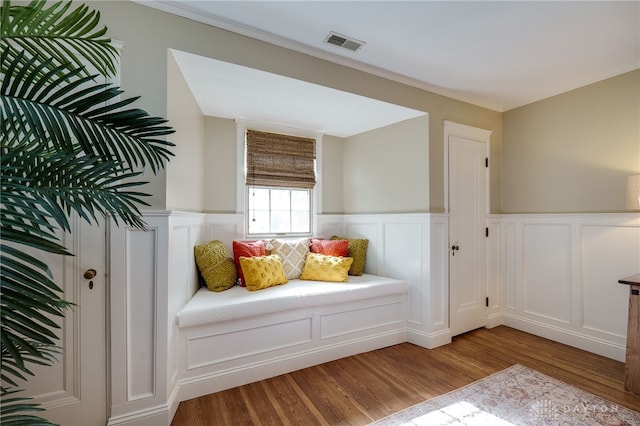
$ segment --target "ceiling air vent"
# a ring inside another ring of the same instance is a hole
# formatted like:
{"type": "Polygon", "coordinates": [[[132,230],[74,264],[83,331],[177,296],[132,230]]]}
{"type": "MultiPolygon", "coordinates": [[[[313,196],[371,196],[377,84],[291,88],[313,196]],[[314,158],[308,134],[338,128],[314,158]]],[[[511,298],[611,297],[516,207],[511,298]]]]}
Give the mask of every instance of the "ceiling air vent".
{"type": "Polygon", "coordinates": [[[355,52],[361,48],[365,43],[352,38],[347,37],[333,32],[331,32],[324,41],[327,43],[332,44],[349,50],[355,52]]]}

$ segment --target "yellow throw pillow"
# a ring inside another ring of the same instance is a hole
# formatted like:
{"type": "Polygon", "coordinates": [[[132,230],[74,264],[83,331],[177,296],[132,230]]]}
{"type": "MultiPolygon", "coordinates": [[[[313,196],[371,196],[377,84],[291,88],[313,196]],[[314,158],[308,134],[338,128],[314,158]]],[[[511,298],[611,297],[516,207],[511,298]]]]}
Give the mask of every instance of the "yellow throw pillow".
{"type": "Polygon", "coordinates": [[[210,291],[220,292],[228,289],[235,285],[237,280],[237,270],[234,262],[226,246],[220,240],[215,240],[203,245],[199,245],[194,247],[195,260],[201,275],[210,291]]]}
{"type": "Polygon", "coordinates": [[[287,278],[285,274],[281,258],[277,255],[269,255],[267,256],[245,257],[239,258],[247,289],[253,291],[262,289],[281,284],[284,284],[288,282],[287,278]]]}
{"type": "Polygon", "coordinates": [[[310,252],[307,256],[300,278],[302,280],[328,281],[331,282],[347,282],[349,269],[353,261],[351,257],[339,257],[310,252]]]}

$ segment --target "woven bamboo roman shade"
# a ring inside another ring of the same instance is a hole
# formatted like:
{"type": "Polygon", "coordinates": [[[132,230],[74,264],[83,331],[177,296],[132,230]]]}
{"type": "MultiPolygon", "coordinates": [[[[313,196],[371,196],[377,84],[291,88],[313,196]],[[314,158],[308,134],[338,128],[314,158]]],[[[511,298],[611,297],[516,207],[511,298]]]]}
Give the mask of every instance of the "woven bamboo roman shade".
{"type": "Polygon", "coordinates": [[[250,130],[247,130],[246,140],[247,158],[247,166],[246,185],[303,188],[313,188],[315,184],[314,162],[315,158],[315,139],[250,130]]]}

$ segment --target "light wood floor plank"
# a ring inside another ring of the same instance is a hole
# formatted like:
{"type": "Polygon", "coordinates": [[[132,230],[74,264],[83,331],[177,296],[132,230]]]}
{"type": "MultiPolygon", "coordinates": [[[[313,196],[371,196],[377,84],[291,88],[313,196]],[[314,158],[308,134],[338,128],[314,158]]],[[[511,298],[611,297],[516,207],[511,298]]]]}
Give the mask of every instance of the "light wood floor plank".
{"type": "Polygon", "coordinates": [[[171,426],[256,425],[364,425],[415,404],[456,389],[515,364],[521,364],[607,399],[612,402],[640,412],[640,396],[624,390],[624,364],[610,359],[506,327],[502,326],[491,329],[481,329],[455,337],[451,344],[430,350],[406,343],[345,358],[236,388],[181,402],[171,426]]]}

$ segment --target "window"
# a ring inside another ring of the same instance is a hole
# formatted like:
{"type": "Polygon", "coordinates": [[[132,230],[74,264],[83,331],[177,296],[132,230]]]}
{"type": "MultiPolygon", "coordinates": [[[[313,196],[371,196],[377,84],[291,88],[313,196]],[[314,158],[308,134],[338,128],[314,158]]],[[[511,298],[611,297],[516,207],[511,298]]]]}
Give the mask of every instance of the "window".
{"type": "Polygon", "coordinates": [[[311,195],[311,190],[307,189],[283,188],[274,188],[249,186],[248,207],[249,205],[248,234],[311,234],[311,195]]]}
{"type": "Polygon", "coordinates": [[[315,184],[315,139],[281,134],[247,130],[246,135],[246,170],[245,183],[247,187],[247,207],[246,211],[248,235],[289,235],[312,234],[312,191],[315,184]]]}

